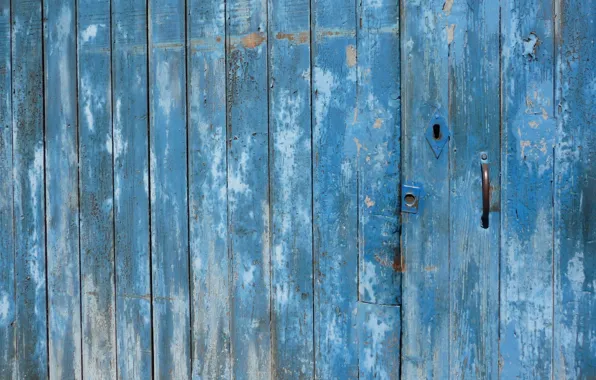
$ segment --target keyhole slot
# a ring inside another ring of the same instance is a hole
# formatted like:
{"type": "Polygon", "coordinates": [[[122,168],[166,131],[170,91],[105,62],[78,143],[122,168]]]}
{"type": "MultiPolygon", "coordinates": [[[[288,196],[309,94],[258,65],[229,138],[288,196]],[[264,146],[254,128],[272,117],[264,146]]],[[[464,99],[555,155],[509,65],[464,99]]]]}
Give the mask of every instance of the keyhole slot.
{"type": "Polygon", "coordinates": [[[407,193],[404,198],[405,204],[409,207],[415,207],[417,202],[417,199],[415,195],[411,193],[407,193]]]}
{"type": "Polygon", "coordinates": [[[442,137],[440,124],[434,124],[433,127],[433,138],[436,140],[440,140],[442,137]]]}

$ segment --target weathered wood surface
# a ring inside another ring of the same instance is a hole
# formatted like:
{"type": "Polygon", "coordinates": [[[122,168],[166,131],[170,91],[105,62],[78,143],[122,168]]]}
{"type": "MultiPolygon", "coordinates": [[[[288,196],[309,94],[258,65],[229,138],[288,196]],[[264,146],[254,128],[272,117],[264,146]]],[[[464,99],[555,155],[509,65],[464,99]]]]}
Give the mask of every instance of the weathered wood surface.
{"type": "Polygon", "coordinates": [[[273,377],[277,379],[309,379],[314,377],[313,304],[312,193],[311,102],[310,29],[310,3],[305,0],[270,0],[268,4],[269,78],[269,122],[271,242],[271,314],[273,377]]]}
{"type": "Polygon", "coordinates": [[[45,114],[46,199],[47,213],[47,240],[49,371],[51,377],[80,379],[82,375],[82,367],[81,314],[79,238],[80,225],[79,214],[79,131],[77,117],[77,77],[76,22],[75,1],[50,1],[44,1],[44,16],[46,23],[44,30],[45,114]]]}
{"type": "Polygon", "coordinates": [[[500,375],[501,379],[526,378],[550,378],[552,373],[553,323],[553,156],[555,130],[554,109],[554,24],[552,0],[503,0],[501,13],[502,65],[502,187],[501,192],[502,222],[500,280],[500,375]]]}
{"type": "Polygon", "coordinates": [[[555,152],[555,247],[554,271],[555,275],[554,343],[554,363],[553,378],[558,379],[596,379],[596,202],[593,198],[596,187],[596,72],[593,65],[596,60],[596,25],[591,15],[596,14],[596,2],[571,0],[557,2],[556,44],[557,48],[556,93],[555,110],[557,117],[557,142],[555,152]]]}
{"type": "Polygon", "coordinates": [[[148,108],[147,25],[147,9],[145,0],[113,0],[111,26],[112,33],[113,119],[113,132],[114,218],[114,243],[116,290],[116,320],[117,368],[118,377],[122,379],[146,379],[152,376],[152,336],[150,255],[149,194],[148,108]]]}
{"type": "Polygon", "coordinates": [[[403,257],[402,306],[402,376],[407,379],[424,378],[449,378],[449,341],[450,313],[449,252],[449,158],[452,147],[448,142],[437,159],[424,135],[432,117],[438,112],[447,120],[449,110],[448,83],[449,23],[464,24],[464,20],[456,21],[457,16],[450,17],[448,9],[443,9],[444,0],[423,0],[416,2],[405,2],[402,11],[401,67],[402,89],[402,183],[417,183],[424,187],[418,213],[402,214],[402,236],[401,245],[403,257]]]}
{"type": "Polygon", "coordinates": [[[14,255],[14,269],[15,313],[14,317],[16,358],[15,365],[12,375],[16,378],[42,378],[48,376],[48,363],[47,308],[45,208],[44,195],[44,122],[43,91],[44,73],[43,64],[42,1],[28,0],[30,1],[11,1],[12,32],[11,46],[12,54],[12,138],[13,160],[12,173],[14,177],[13,187],[14,255]]]}
{"type": "Polygon", "coordinates": [[[595,208],[589,193],[596,184],[594,109],[595,26],[588,16],[596,12],[594,3],[575,0],[419,1],[251,0],[0,0],[0,378],[332,379],[515,378],[582,379],[596,377],[594,268],[595,208]],[[436,111],[446,118],[452,135],[437,159],[425,137],[426,129],[436,111]],[[492,200],[488,230],[481,227],[480,156],[484,151],[490,164],[492,200]],[[405,182],[423,186],[418,214],[400,213],[400,187],[405,182]]]}

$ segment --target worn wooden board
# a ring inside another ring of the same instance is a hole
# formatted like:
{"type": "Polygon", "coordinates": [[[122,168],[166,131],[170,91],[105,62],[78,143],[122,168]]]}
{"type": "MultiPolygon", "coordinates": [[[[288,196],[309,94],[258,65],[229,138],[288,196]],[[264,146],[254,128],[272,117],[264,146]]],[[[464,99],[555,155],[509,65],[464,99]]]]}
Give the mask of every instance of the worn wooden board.
{"type": "Polygon", "coordinates": [[[14,271],[16,343],[16,366],[12,376],[16,378],[43,378],[48,376],[48,369],[46,301],[46,268],[44,178],[43,48],[42,16],[42,1],[11,1],[12,31],[11,47],[13,63],[19,63],[12,67],[12,83],[16,84],[12,92],[13,185],[14,213],[14,271]]]}
{"type": "Polygon", "coordinates": [[[269,161],[268,148],[269,144],[267,78],[267,13],[266,2],[255,0],[233,0],[226,3],[227,22],[226,27],[227,112],[228,168],[228,199],[231,266],[232,319],[231,324],[233,362],[232,367],[233,377],[241,379],[271,379],[271,368],[270,294],[271,288],[270,253],[269,161]]]}
{"type": "Polygon", "coordinates": [[[449,358],[450,378],[496,378],[498,374],[498,325],[500,229],[500,113],[499,72],[499,18],[494,16],[499,13],[499,3],[491,0],[470,3],[458,2],[444,6],[443,10],[447,15],[447,43],[449,47],[449,123],[451,131],[451,139],[448,146],[450,176],[449,213],[449,282],[450,296],[449,358]],[[488,156],[491,190],[491,209],[487,230],[481,227],[482,204],[481,157],[483,153],[488,156]]]}
{"type": "Polygon", "coordinates": [[[552,375],[553,320],[553,154],[555,130],[553,89],[554,85],[553,4],[551,0],[503,0],[502,5],[501,30],[502,46],[501,58],[502,62],[502,191],[501,195],[502,219],[500,286],[500,373],[502,379],[521,378],[548,378],[552,375]]]}
{"type": "Polygon", "coordinates": [[[316,378],[331,378],[354,379],[358,377],[358,324],[357,309],[358,287],[358,246],[357,241],[358,185],[357,159],[360,149],[354,121],[357,108],[356,3],[347,3],[338,7],[332,0],[316,0],[311,2],[312,57],[313,173],[313,209],[315,296],[314,318],[315,374],[316,378]]]}
{"type": "Polygon", "coordinates": [[[359,300],[379,304],[396,305],[401,303],[401,254],[399,245],[400,229],[399,223],[400,141],[401,128],[400,111],[400,55],[399,32],[399,2],[391,0],[380,1],[367,0],[359,2],[358,11],[357,57],[358,83],[357,93],[358,106],[354,121],[357,129],[355,139],[357,139],[358,204],[359,300]]]}
{"type": "Polygon", "coordinates": [[[46,21],[44,31],[44,48],[46,151],[46,166],[45,170],[47,218],[46,222],[47,239],[49,365],[50,376],[60,378],[82,378],[81,349],[81,320],[79,224],[79,153],[78,141],[79,131],[77,119],[77,86],[76,27],[75,1],[56,1],[50,0],[44,2],[44,17],[46,21]]]}
{"type": "Polygon", "coordinates": [[[78,0],[76,5],[77,13],[78,100],[79,124],[79,140],[80,236],[81,306],[83,378],[114,378],[116,374],[116,348],[114,260],[113,183],[112,93],[111,79],[111,17],[109,0],[78,0]]]}
{"type": "Polygon", "coordinates": [[[271,323],[272,337],[273,377],[281,379],[300,378],[306,379],[314,377],[313,315],[312,185],[311,115],[310,24],[310,3],[304,0],[269,1],[268,40],[269,44],[269,129],[271,216],[271,243],[272,319],[271,323]]]}
{"type": "Polygon", "coordinates": [[[149,0],[149,33],[150,145],[151,247],[152,263],[153,348],[154,378],[189,378],[191,373],[189,269],[187,181],[186,42],[185,17],[185,0],[149,0]]]}
{"type": "Polygon", "coordinates": [[[596,379],[596,203],[593,199],[593,193],[596,186],[596,128],[594,122],[596,107],[596,74],[594,70],[596,25],[590,15],[596,14],[596,3],[573,0],[556,1],[556,42],[557,52],[556,89],[557,141],[555,153],[555,248],[554,363],[553,377],[559,379],[596,379]]]}
{"type": "Polygon", "coordinates": [[[222,0],[199,1],[195,0],[189,2],[187,25],[190,42],[188,53],[189,170],[189,196],[191,275],[193,317],[192,322],[192,378],[230,378],[231,372],[230,339],[230,273],[228,236],[226,126],[225,6],[222,0]]]}
{"type": "Polygon", "coordinates": [[[396,359],[400,357],[401,337],[401,307],[392,305],[383,305],[358,302],[358,320],[359,348],[358,352],[359,368],[359,378],[364,379],[377,379],[382,380],[399,379],[400,369],[400,360],[396,359]]]}
{"type": "Polygon", "coordinates": [[[12,70],[11,61],[11,17],[10,0],[0,0],[0,172],[9,174],[0,176],[0,192],[2,196],[0,200],[0,378],[10,378],[15,368],[16,350],[15,342],[16,328],[14,323],[16,310],[15,303],[14,268],[13,191],[13,182],[12,169],[13,162],[12,131],[12,85],[11,74],[12,70]]]}
{"type": "Polygon", "coordinates": [[[114,250],[115,260],[117,367],[118,377],[124,379],[150,378],[152,373],[152,337],[150,251],[149,194],[148,109],[147,24],[147,5],[145,0],[112,0],[112,26],[113,127],[114,216],[115,240],[114,250]]]}
{"type": "Polygon", "coordinates": [[[448,35],[449,23],[457,23],[449,14],[442,0],[424,0],[416,2],[406,2],[402,11],[401,57],[402,109],[402,185],[414,183],[424,185],[417,213],[402,213],[402,237],[401,244],[404,261],[402,265],[402,311],[402,377],[407,378],[449,378],[449,314],[450,310],[449,255],[449,193],[450,187],[449,168],[450,144],[445,145],[440,155],[437,159],[425,137],[425,132],[433,116],[437,113],[448,119],[448,81],[449,77],[447,61],[449,52],[448,35]]]}

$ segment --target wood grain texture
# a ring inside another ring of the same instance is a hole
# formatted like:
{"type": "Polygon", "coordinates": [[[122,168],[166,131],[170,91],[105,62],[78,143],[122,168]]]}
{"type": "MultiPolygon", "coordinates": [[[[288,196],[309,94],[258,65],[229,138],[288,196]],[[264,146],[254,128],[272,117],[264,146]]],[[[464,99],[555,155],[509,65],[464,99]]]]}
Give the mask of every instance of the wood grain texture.
{"type": "Polygon", "coordinates": [[[187,21],[190,44],[188,53],[189,117],[189,185],[190,241],[192,295],[192,377],[202,379],[227,379],[231,377],[230,334],[230,270],[228,237],[226,127],[225,9],[223,0],[193,0],[188,3],[188,17],[187,21]]]}
{"type": "Polygon", "coordinates": [[[79,168],[80,206],[81,270],[81,308],[83,368],[83,378],[116,378],[115,278],[113,204],[113,152],[111,60],[111,21],[109,0],[78,0],[77,9],[78,98],[80,139],[79,144],[80,164],[79,168]]]}
{"type": "Polygon", "coordinates": [[[358,167],[358,202],[359,300],[372,303],[394,305],[401,303],[401,255],[399,246],[400,228],[399,224],[400,140],[401,129],[400,110],[400,56],[399,33],[399,2],[391,0],[362,0],[358,7],[357,63],[358,77],[358,110],[355,120],[358,167]]]}
{"type": "Polygon", "coordinates": [[[433,116],[437,113],[448,119],[448,81],[449,77],[447,60],[449,51],[448,30],[451,20],[442,0],[423,0],[416,2],[406,2],[402,12],[401,58],[402,108],[402,184],[415,183],[423,184],[424,190],[419,200],[419,208],[416,214],[402,213],[402,235],[401,246],[404,257],[402,287],[403,310],[402,319],[403,346],[401,354],[402,364],[402,376],[407,379],[422,378],[449,378],[449,314],[450,310],[449,255],[449,193],[450,183],[449,170],[450,142],[445,145],[440,155],[437,159],[425,137],[425,132],[433,116]]]}
{"type": "Polygon", "coordinates": [[[271,370],[270,295],[271,290],[270,259],[270,230],[268,130],[267,59],[267,2],[259,0],[231,0],[226,3],[227,21],[226,29],[227,99],[228,179],[230,246],[232,273],[231,291],[233,299],[231,328],[233,361],[232,376],[239,379],[268,379],[272,377],[271,370]]]}
{"type": "Polygon", "coordinates": [[[596,202],[592,199],[596,186],[596,128],[594,122],[596,110],[596,74],[594,70],[596,25],[589,15],[596,14],[596,3],[573,0],[561,0],[556,2],[556,29],[557,63],[556,79],[557,135],[555,170],[555,278],[554,379],[596,379],[596,202]]]}
{"type": "Polygon", "coordinates": [[[191,373],[189,268],[187,182],[186,55],[185,7],[184,0],[149,0],[149,36],[150,54],[149,59],[150,87],[150,166],[151,228],[153,325],[153,343],[154,377],[159,379],[166,378],[189,378],[191,373]]]}
{"type": "Polygon", "coordinates": [[[313,210],[315,290],[314,330],[316,370],[315,377],[323,379],[331,378],[352,379],[358,378],[358,322],[357,309],[358,287],[358,246],[357,241],[358,187],[357,158],[360,150],[354,123],[357,108],[356,3],[347,3],[340,6],[332,0],[313,0],[311,12],[313,39],[312,43],[313,171],[313,210]]]}
{"type": "Polygon", "coordinates": [[[12,122],[11,39],[11,17],[10,0],[0,0],[0,173],[7,174],[0,176],[0,192],[2,196],[0,200],[0,378],[11,378],[15,369],[16,350],[15,341],[16,334],[15,317],[16,309],[15,304],[14,265],[13,194],[13,148],[12,139],[13,133],[12,122]]]}
{"type": "Polygon", "coordinates": [[[49,0],[44,2],[44,17],[46,21],[44,31],[45,116],[46,130],[46,170],[47,242],[49,365],[50,376],[60,378],[82,378],[81,349],[81,309],[79,255],[79,173],[77,105],[77,74],[75,1],[61,1],[49,0]]]}
{"type": "Polygon", "coordinates": [[[115,258],[116,284],[117,370],[120,379],[146,379],[152,376],[151,301],[149,199],[148,106],[147,27],[147,8],[145,0],[112,0],[112,20],[113,134],[115,258]]]}
{"type": "Polygon", "coordinates": [[[12,83],[16,83],[12,91],[13,165],[14,187],[14,247],[15,251],[14,276],[14,284],[16,295],[15,307],[16,351],[16,368],[12,375],[16,378],[43,378],[48,376],[46,297],[46,282],[45,267],[46,263],[45,230],[44,174],[44,131],[43,108],[43,59],[42,4],[41,0],[12,1],[12,62],[16,63],[12,68],[12,83]]]}
{"type": "Polygon", "coordinates": [[[503,0],[502,5],[501,29],[502,49],[502,191],[501,195],[502,219],[500,287],[500,374],[502,379],[521,378],[548,378],[552,375],[553,323],[553,155],[555,129],[553,91],[554,86],[553,3],[549,0],[503,0]]]}
{"type": "Polygon", "coordinates": [[[269,103],[271,207],[272,255],[271,261],[272,289],[272,333],[273,377],[277,379],[310,379],[314,377],[313,314],[312,217],[311,107],[310,32],[310,3],[304,0],[269,1],[269,103]]]}
{"type": "Polygon", "coordinates": [[[399,379],[400,369],[400,358],[401,320],[401,308],[397,306],[380,305],[358,302],[359,346],[359,378],[364,379],[371,379],[388,380],[399,379]]]}
{"type": "Polygon", "coordinates": [[[449,120],[452,136],[445,154],[450,153],[449,238],[450,338],[449,377],[458,379],[469,378],[485,379],[498,377],[498,333],[500,205],[500,125],[499,60],[499,18],[494,16],[499,13],[499,2],[487,0],[472,3],[454,2],[447,17],[447,42],[449,46],[449,120]],[[481,227],[482,204],[481,153],[486,153],[489,164],[491,190],[491,207],[488,230],[481,227]]]}

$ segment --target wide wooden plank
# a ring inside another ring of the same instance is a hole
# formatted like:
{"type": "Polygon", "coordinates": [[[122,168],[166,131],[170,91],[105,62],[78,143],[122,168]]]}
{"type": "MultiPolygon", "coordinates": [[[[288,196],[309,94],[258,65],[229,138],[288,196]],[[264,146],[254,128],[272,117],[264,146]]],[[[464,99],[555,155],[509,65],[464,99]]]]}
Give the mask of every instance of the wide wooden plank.
{"type": "Polygon", "coordinates": [[[358,302],[358,309],[359,339],[359,378],[364,379],[395,380],[399,379],[400,365],[401,311],[400,306],[371,304],[362,302],[358,302]]]}
{"type": "Polygon", "coordinates": [[[401,119],[400,110],[400,59],[399,30],[399,2],[391,0],[364,0],[359,3],[358,12],[359,23],[357,43],[358,91],[358,112],[354,119],[358,149],[358,201],[359,300],[378,304],[395,305],[401,303],[401,257],[399,243],[400,232],[399,219],[399,180],[401,119]]]}
{"type": "Polygon", "coordinates": [[[352,379],[358,378],[358,329],[357,325],[358,273],[357,217],[358,211],[358,187],[357,158],[361,147],[355,134],[354,121],[357,107],[356,2],[339,5],[334,0],[316,0],[312,3],[312,63],[313,165],[313,211],[315,290],[314,320],[315,358],[315,377],[323,379],[331,378],[352,379]]]}
{"type": "Polygon", "coordinates": [[[47,0],[44,4],[44,16],[46,23],[44,37],[46,151],[46,169],[47,243],[49,362],[50,376],[58,378],[82,378],[81,354],[81,309],[79,255],[79,196],[77,98],[77,71],[75,15],[75,1],[65,1],[47,0]]]}
{"type": "Polygon", "coordinates": [[[44,131],[43,108],[43,61],[42,0],[12,1],[12,62],[19,63],[12,66],[13,100],[12,117],[13,141],[14,211],[14,237],[15,261],[14,284],[16,295],[16,315],[14,320],[16,332],[16,367],[13,373],[15,378],[43,378],[48,376],[47,330],[46,309],[46,272],[44,178],[44,131]]]}
{"type": "Polygon", "coordinates": [[[596,379],[596,202],[592,199],[596,183],[596,128],[594,120],[596,105],[596,73],[594,69],[596,58],[596,26],[591,15],[596,14],[596,2],[572,0],[556,1],[557,91],[557,142],[555,154],[555,227],[555,284],[554,379],[596,379]]]}
{"type": "Polygon", "coordinates": [[[149,379],[152,373],[151,310],[151,294],[149,216],[148,91],[147,50],[147,9],[145,0],[113,0],[112,5],[112,30],[113,50],[112,54],[113,102],[114,217],[115,237],[117,355],[117,368],[119,379],[149,379]]]}
{"type": "Polygon", "coordinates": [[[13,374],[16,355],[15,337],[16,327],[14,323],[16,310],[15,303],[14,268],[14,241],[13,218],[13,184],[12,167],[13,161],[12,134],[12,101],[11,96],[12,92],[11,69],[11,17],[10,0],[0,0],[0,173],[6,173],[0,177],[0,192],[2,196],[0,200],[0,378],[10,378],[13,374]]]}
{"type": "Polygon", "coordinates": [[[149,23],[150,153],[151,240],[152,270],[153,340],[154,377],[159,379],[166,378],[189,378],[191,373],[189,267],[187,181],[186,66],[185,0],[149,0],[149,23]]]}
{"type": "Polygon", "coordinates": [[[496,378],[498,374],[498,327],[500,207],[500,94],[497,90],[499,86],[499,18],[494,16],[499,13],[499,3],[491,0],[483,0],[472,3],[454,2],[449,11],[447,31],[447,42],[449,46],[449,120],[452,136],[450,143],[450,199],[449,203],[450,269],[450,378],[496,378]],[[481,173],[482,154],[486,154],[492,190],[488,229],[483,229],[481,221],[483,203],[481,173]]]}
{"type": "Polygon", "coordinates": [[[231,0],[226,3],[227,24],[226,29],[227,100],[228,180],[230,247],[232,274],[231,292],[233,299],[231,328],[233,363],[233,377],[240,379],[271,379],[270,287],[270,233],[268,132],[267,57],[267,11],[265,2],[258,0],[231,0]]]}
{"type": "Polygon", "coordinates": [[[437,159],[426,138],[425,133],[433,117],[438,114],[448,119],[448,39],[449,9],[442,6],[452,3],[441,0],[423,0],[416,2],[407,2],[402,10],[401,59],[402,77],[402,185],[415,183],[424,188],[418,200],[418,213],[402,213],[402,253],[404,257],[402,287],[403,310],[402,321],[402,376],[407,379],[422,378],[449,378],[449,220],[449,166],[450,144],[446,144],[437,159]]]}
{"type": "Polygon", "coordinates": [[[230,340],[230,277],[228,241],[226,126],[225,9],[223,0],[191,0],[188,4],[188,32],[190,43],[188,54],[189,116],[189,194],[191,275],[192,297],[192,378],[209,379],[229,379],[231,371],[230,340]]]}
{"type": "Polygon", "coordinates": [[[272,301],[272,333],[273,377],[277,379],[314,378],[313,337],[312,197],[311,133],[310,40],[310,6],[307,0],[269,1],[268,37],[269,41],[269,91],[271,211],[272,256],[271,260],[272,301]]]}
{"type": "Polygon", "coordinates": [[[503,0],[502,5],[501,29],[502,33],[502,187],[502,221],[500,286],[500,324],[501,378],[548,378],[552,375],[553,281],[553,154],[555,130],[553,91],[554,86],[553,5],[552,0],[503,0]]]}
{"type": "Polygon", "coordinates": [[[81,308],[83,367],[83,378],[114,378],[116,374],[116,349],[114,259],[113,184],[113,159],[111,73],[111,21],[109,0],[77,0],[78,105],[79,109],[80,199],[81,279],[81,308]]]}

